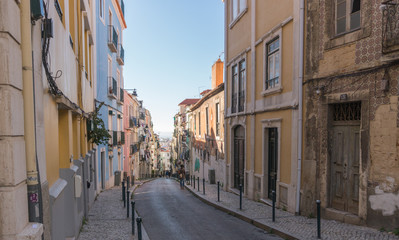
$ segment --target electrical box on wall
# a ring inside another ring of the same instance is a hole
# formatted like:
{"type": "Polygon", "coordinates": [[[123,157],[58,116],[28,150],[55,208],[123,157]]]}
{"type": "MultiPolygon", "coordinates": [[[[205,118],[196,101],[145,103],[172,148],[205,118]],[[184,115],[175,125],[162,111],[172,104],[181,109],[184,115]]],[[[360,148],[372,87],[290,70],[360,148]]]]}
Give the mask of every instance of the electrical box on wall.
{"type": "Polygon", "coordinates": [[[44,17],[44,11],[43,0],[30,0],[31,8],[31,19],[35,21],[36,20],[40,19],[44,17]]]}
{"type": "Polygon", "coordinates": [[[77,198],[81,197],[82,187],[82,181],[81,176],[77,175],[76,174],[74,178],[75,182],[75,197],[77,198]]]}

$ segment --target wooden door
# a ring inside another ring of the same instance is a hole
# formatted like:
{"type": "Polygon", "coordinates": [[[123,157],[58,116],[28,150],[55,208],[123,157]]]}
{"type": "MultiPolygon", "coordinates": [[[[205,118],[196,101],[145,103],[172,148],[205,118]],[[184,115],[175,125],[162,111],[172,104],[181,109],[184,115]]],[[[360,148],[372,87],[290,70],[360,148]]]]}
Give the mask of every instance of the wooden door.
{"type": "Polygon", "coordinates": [[[244,152],[245,146],[245,140],[244,136],[245,132],[243,127],[242,126],[238,126],[234,131],[234,188],[240,189],[239,188],[240,183],[244,188],[244,168],[245,150],[244,152]]]}
{"type": "Polygon", "coordinates": [[[332,132],[333,137],[332,141],[331,162],[331,206],[336,209],[352,213],[358,215],[359,195],[359,162],[360,150],[359,148],[360,144],[359,131],[360,127],[357,125],[351,126],[334,126],[332,132]]]}
{"type": "Polygon", "coordinates": [[[268,198],[272,200],[272,191],[276,191],[277,176],[278,156],[278,135],[277,128],[269,128],[268,131],[268,198]]]}

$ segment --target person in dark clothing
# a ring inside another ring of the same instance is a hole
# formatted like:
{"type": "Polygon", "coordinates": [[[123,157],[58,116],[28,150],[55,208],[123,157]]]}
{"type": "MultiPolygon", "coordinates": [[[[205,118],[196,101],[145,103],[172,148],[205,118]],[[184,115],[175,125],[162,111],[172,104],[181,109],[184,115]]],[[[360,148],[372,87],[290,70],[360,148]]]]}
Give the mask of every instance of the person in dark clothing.
{"type": "Polygon", "coordinates": [[[185,173],[184,166],[182,165],[178,173],[179,175],[178,174],[180,181],[180,185],[181,189],[184,189],[184,185],[185,173]]]}

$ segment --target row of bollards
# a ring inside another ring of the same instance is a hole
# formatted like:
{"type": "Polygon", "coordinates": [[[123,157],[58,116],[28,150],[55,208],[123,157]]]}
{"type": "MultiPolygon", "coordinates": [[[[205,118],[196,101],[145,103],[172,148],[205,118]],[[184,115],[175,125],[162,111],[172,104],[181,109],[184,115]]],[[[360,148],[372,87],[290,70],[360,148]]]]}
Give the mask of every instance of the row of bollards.
{"type": "MultiPolygon", "coordinates": [[[[125,181],[122,182],[122,197],[124,204],[124,209],[126,206],[127,214],[127,218],[129,218],[129,215],[130,211],[129,207],[131,204],[131,219],[132,235],[135,235],[135,221],[134,223],[135,215],[135,201],[130,201],[130,205],[129,206],[130,194],[130,190],[129,192],[130,184],[130,177],[128,176],[126,180],[126,188],[125,185],[125,181]]],[[[142,240],[142,228],[141,230],[142,219],[139,217],[136,218],[137,228],[137,232],[138,240],[142,240]]]]}
{"type": "MultiPolygon", "coordinates": [[[[317,238],[321,240],[321,220],[320,205],[321,201],[317,199],[316,203],[317,207],[317,238]]],[[[276,198],[276,193],[273,189],[272,194],[272,221],[275,222],[275,218],[276,198]]],[[[242,210],[242,198],[243,188],[241,184],[239,186],[239,209],[242,210]]],[[[217,185],[217,201],[220,202],[220,183],[218,180],[217,185]]],[[[190,178],[190,186],[193,182],[193,189],[195,189],[195,176],[194,176],[190,178]]],[[[203,193],[205,196],[205,179],[203,179],[203,193]]],[[[197,181],[198,191],[200,191],[199,177],[197,177],[197,181]]]]}

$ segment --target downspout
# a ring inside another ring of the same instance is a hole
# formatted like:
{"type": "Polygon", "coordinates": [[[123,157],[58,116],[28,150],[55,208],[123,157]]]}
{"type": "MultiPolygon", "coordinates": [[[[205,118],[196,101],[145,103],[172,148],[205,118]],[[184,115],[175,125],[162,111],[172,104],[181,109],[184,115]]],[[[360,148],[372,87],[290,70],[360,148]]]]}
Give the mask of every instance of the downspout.
{"type": "MultiPolygon", "coordinates": [[[[223,121],[224,127],[224,140],[223,149],[225,160],[225,167],[227,170],[227,158],[228,154],[226,151],[226,143],[230,142],[227,138],[227,130],[230,126],[226,124],[227,106],[227,102],[228,104],[227,97],[228,86],[227,71],[228,68],[227,63],[228,56],[227,47],[228,42],[227,39],[228,28],[227,21],[227,5],[228,3],[223,0],[224,4],[224,65],[223,63],[224,71],[224,75],[223,73],[224,79],[224,123],[223,121]]],[[[231,170],[227,171],[225,170],[224,183],[224,187],[226,191],[227,188],[227,184],[228,186],[230,182],[229,179],[231,179],[230,174],[231,170]]],[[[231,164],[231,159],[230,161],[230,166],[231,164]]]]}
{"type": "Polygon", "coordinates": [[[36,153],[35,124],[34,86],[33,77],[32,50],[32,42],[30,10],[30,1],[21,1],[20,5],[21,13],[21,41],[22,63],[23,90],[24,118],[24,133],[26,161],[27,181],[29,222],[42,222],[40,183],[36,153]]]}
{"type": "Polygon", "coordinates": [[[299,104],[298,109],[299,113],[298,120],[298,147],[297,152],[298,154],[297,179],[296,208],[295,213],[299,215],[300,211],[300,200],[301,178],[301,173],[302,151],[302,127],[303,118],[302,120],[303,114],[303,82],[304,48],[304,0],[300,0],[300,16],[299,23],[300,27],[299,34],[299,46],[300,50],[299,55],[299,60],[298,83],[298,91],[299,104]]]}

